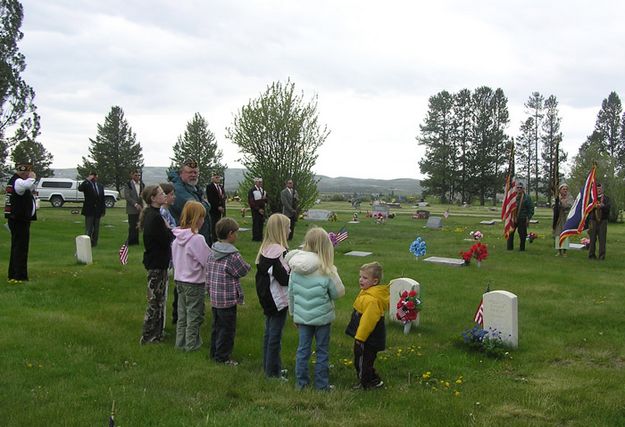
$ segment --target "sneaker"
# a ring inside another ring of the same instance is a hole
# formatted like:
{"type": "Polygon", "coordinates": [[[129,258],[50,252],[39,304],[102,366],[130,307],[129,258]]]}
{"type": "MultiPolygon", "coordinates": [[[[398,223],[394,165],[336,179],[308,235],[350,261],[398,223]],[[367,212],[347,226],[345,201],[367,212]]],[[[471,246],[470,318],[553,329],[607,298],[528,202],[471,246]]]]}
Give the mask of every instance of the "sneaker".
{"type": "Polygon", "coordinates": [[[288,375],[288,370],[286,369],[281,369],[280,371],[280,375],[281,377],[285,377],[285,379],[288,375]]]}
{"type": "Polygon", "coordinates": [[[378,380],[380,381],[374,382],[364,387],[366,389],[375,389],[383,387],[384,383],[382,380],[378,380]]]}
{"type": "Polygon", "coordinates": [[[240,363],[234,360],[230,359],[224,362],[223,361],[224,365],[233,366],[238,366],[239,364],[240,363]]]}

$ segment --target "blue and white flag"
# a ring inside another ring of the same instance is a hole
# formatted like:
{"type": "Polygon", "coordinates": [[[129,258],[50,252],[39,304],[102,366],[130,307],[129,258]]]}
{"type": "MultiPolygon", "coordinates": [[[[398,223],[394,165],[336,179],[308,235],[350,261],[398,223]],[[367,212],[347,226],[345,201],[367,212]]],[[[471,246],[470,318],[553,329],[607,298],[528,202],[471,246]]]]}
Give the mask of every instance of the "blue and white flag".
{"type": "Polygon", "coordinates": [[[580,234],[583,230],[587,216],[593,209],[598,202],[596,184],[596,167],[593,166],[588,176],[584,185],[581,189],[570,211],[565,224],[559,238],[560,246],[565,239],[572,235],[580,234]]]}

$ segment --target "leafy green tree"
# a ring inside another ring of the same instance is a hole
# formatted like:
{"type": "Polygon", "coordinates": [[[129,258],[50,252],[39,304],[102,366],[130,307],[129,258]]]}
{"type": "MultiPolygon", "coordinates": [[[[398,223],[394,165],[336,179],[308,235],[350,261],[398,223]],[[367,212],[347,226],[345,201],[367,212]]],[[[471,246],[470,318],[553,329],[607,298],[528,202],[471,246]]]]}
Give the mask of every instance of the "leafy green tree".
{"type": "MultiPolygon", "coordinates": [[[[544,102],[544,97],[538,92],[533,92],[526,103],[525,102],[526,113],[533,118],[533,142],[534,146],[532,151],[533,157],[533,165],[532,169],[534,190],[535,194],[535,202],[538,202],[539,192],[539,184],[540,180],[539,175],[540,168],[539,167],[539,153],[540,131],[543,116],[544,102]]],[[[531,191],[530,182],[528,177],[528,185],[527,187],[528,195],[531,191]]]]}
{"type": "Polygon", "coordinates": [[[34,171],[38,177],[49,177],[54,175],[53,171],[50,167],[54,157],[48,152],[42,144],[36,141],[40,133],[40,123],[38,114],[34,113],[32,117],[29,117],[21,122],[19,129],[15,132],[15,136],[12,138],[14,146],[11,155],[12,161],[15,163],[27,161],[32,163],[34,171]]]}
{"type": "Polygon", "coordinates": [[[19,122],[22,117],[36,110],[33,101],[35,95],[34,90],[22,79],[21,75],[26,66],[24,54],[20,53],[17,44],[23,38],[23,34],[20,30],[23,18],[23,8],[18,0],[0,0],[0,7],[0,167],[4,173],[4,166],[11,144],[11,140],[5,138],[7,129],[19,122]]]}
{"type": "Polygon", "coordinates": [[[453,114],[454,100],[453,95],[446,91],[442,91],[429,98],[429,106],[423,125],[420,125],[420,135],[417,139],[420,145],[425,146],[425,155],[419,162],[420,171],[427,177],[421,182],[427,194],[438,195],[443,204],[454,199],[454,168],[456,152],[453,140],[454,134],[454,127],[453,114]]]}
{"type": "Polygon", "coordinates": [[[264,181],[264,187],[268,194],[270,208],[271,212],[281,212],[280,192],[284,187],[287,179],[292,178],[301,198],[300,205],[301,210],[311,207],[318,194],[317,183],[312,170],[318,156],[317,152],[330,133],[326,126],[319,123],[316,95],[311,101],[305,102],[303,93],[297,96],[294,83],[289,80],[285,83],[273,82],[258,98],[249,101],[235,116],[232,126],[226,129],[226,137],[238,146],[243,156],[241,162],[247,169],[239,188],[239,192],[244,200],[248,190],[253,184],[253,177],[261,177],[264,181]]]}
{"type": "Polygon", "coordinates": [[[81,178],[87,176],[90,170],[97,170],[99,181],[106,186],[114,186],[118,192],[121,187],[128,179],[129,174],[132,170],[143,168],[143,161],[142,148],[135,135],[124,116],[123,110],[118,106],[113,106],[106,117],[103,125],[98,124],[96,140],[90,138],[89,159],[83,156],[81,164],[76,167],[81,178]]]}
{"type": "Polygon", "coordinates": [[[184,134],[179,136],[173,148],[173,153],[171,169],[178,169],[185,159],[193,159],[198,163],[199,175],[198,184],[202,189],[208,184],[213,173],[219,173],[222,177],[226,168],[222,161],[223,155],[222,150],[218,149],[214,133],[208,128],[208,123],[201,114],[195,113],[191,121],[188,122],[184,134]]]}

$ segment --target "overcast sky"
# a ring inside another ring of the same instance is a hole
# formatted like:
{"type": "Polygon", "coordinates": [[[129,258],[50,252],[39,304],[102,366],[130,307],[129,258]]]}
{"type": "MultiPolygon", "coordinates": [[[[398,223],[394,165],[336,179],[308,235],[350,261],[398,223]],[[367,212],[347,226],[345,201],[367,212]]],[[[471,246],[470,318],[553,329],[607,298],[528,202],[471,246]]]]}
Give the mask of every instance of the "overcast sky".
{"type": "Polygon", "coordinates": [[[225,138],[225,130],[241,107],[275,81],[291,79],[307,101],[318,95],[319,120],[331,130],[314,170],[319,175],[370,178],[422,178],[417,164],[424,151],[415,141],[426,112],[428,98],[442,90],[455,91],[484,85],[503,89],[509,100],[510,119],[508,134],[516,137],[524,112],[523,105],[533,91],[559,98],[565,149],[571,158],[592,130],[601,102],[612,90],[625,98],[625,24],[625,2],[610,1],[420,1],[318,0],[314,1],[94,0],[22,0],[25,18],[22,28],[25,35],[19,47],[28,61],[24,77],[37,93],[35,101],[42,119],[41,143],[54,155],[54,168],[75,167],[88,152],[89,142],[113,105],[120,105],[143,148],[146,166],[168,166],[174,143],[196,111],[206,118],[229,167],[240,167],[238,148],[225,138]]]}

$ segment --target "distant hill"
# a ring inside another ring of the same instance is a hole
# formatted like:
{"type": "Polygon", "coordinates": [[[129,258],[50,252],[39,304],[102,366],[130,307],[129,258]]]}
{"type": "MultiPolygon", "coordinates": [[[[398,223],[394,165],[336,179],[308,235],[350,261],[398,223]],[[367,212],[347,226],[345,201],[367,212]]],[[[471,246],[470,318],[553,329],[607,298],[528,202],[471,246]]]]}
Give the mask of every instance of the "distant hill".
{"type": "MultiPolygon", "coordinates": [[[[373,179],[365,179],[345,177],[330,178],[330,177],[319,175],[315,178],[319,179],[318,188],[320,193],[340,193],[344,194],[359,193],[369,194],[373,193],[388,194],[392,192],[397,195],[413,195],[422,193],[420,181],[415,179],[403,178],[389,180],[373,179]]],[[[144,167],[143,172],[143,179],[146,184],[154,184],[166,181],[166,167],[144,167]]],[[[226,170],[224,180],[226,191],[235,191],[238,187],[239,182],[243,180],[244,169],[240,168],[230,168],[226,170]]],[[[69,169],[54,169],[55,177],[68,178],[76,179],[77,173],[76,169],[71,168],[69,169]]]]}

